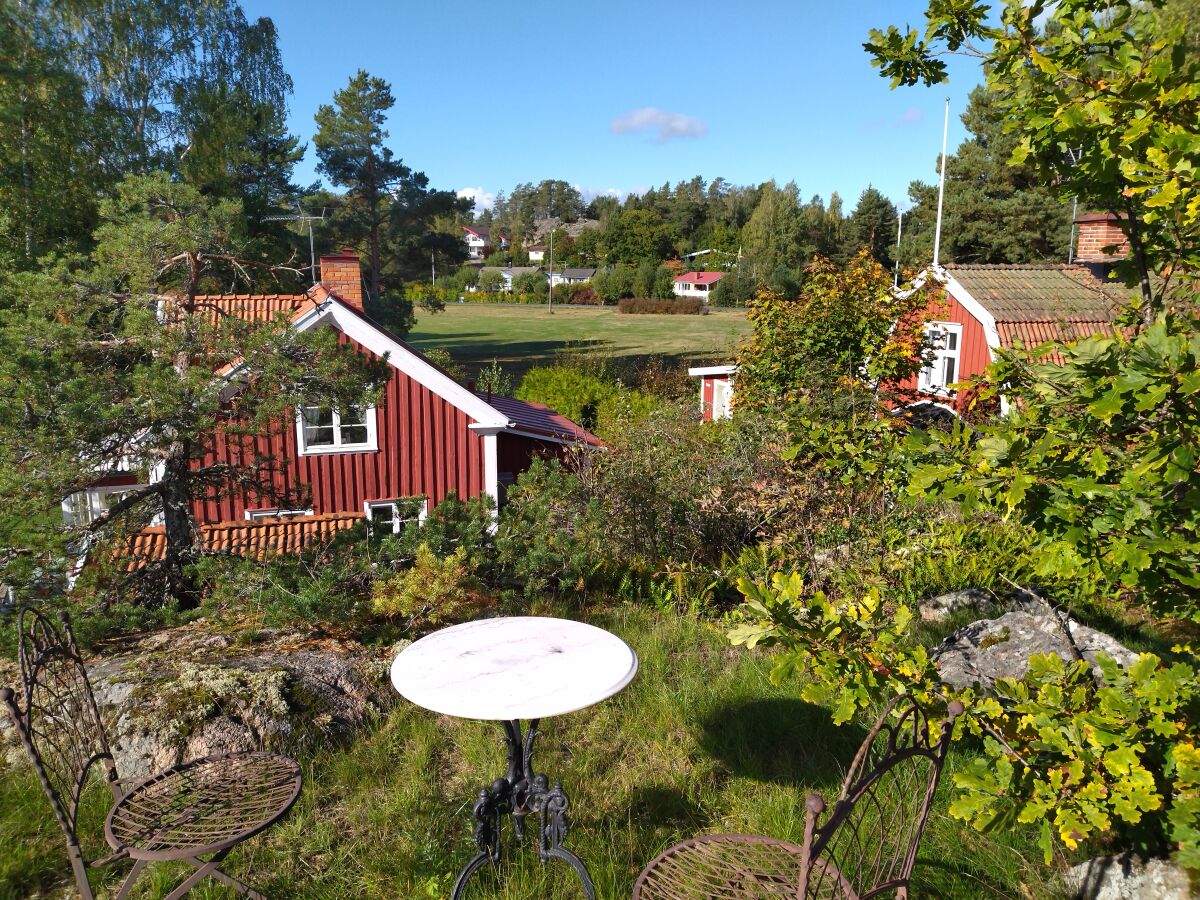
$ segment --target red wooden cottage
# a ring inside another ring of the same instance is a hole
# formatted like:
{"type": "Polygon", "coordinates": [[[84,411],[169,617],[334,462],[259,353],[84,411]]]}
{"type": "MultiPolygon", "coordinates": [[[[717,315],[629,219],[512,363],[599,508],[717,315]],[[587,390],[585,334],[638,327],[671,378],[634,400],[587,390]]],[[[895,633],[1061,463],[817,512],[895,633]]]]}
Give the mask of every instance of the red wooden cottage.
{"type": "Polygon", "coordinates": [[[1094,335],[1114,335],[1113,322],[1123,305],[1120,293],[1112,285],[1099,281],[1083,266],[1053,265],[949,265],[928,270],[923,277],[940,283],[945,291],[924,311],[924,329],[932,347],[933,358],[926,367],[898,387],[910,405],[932,403],[961,414],[968,399],[951,386],[980,375],[994,359],[995,350],[1021,345],[1030,348],[1051,340],[1078,340],[1094,335]]]}
{"type": "MultiPolygon", "coordinates": [[[[275,460],[274,485],[279,495],[306,498],[288,509],[266,505],[253,494],[234,492],[192,503],[192,512],[210,549],[255,554],[294,550],[366,519],[396,531],[410,518],[419,518],[451,492],[464,499],[488,494],[500,505],[505,487],[537,458],[559,455],[567,449],[597,447],[602,443],[589,432],[543,405],[473,392],[364,314],[359,257],[350,251],[321,258],[322,282],[303,295],[209,295],[196,300],[216,313],[263,321],[285,311],[298,331],[330,326],[342,340],[389,362],[392,371],[379,404],[363,409],[304,408],[275,433],[255,438],[257,455],[275,460]]],[[[116,473],[63,503],[67,519],[89,519],[130,488],[132,475],[116,473]]],[[[246,448],[218,433],[206,464],[237,461],[246,448]]],[[[135,555],[157,555],[163,543],[162,528],[149,528],[138,540],[135,555]]]]}

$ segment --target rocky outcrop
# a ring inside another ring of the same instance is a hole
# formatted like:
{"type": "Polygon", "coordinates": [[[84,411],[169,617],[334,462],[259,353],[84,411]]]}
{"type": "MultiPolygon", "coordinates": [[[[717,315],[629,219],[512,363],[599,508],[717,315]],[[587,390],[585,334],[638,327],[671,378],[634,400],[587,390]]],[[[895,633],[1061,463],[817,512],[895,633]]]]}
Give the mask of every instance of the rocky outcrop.
{"type": "Polygon", "coordinates": [[[1127,667],[1138,656],[1110,636],[1083,625],[1047,604],[1034,600],[996,618],[976,621],[958,630],[944,640],[931,654],[944,681],[960,689],[975,684],[989,690],[997,678],[1021,678],[1026,673],[1031,655],[1056,654],[1065,659],[1075,659],[1077,650],[1081,657],[1094,663],[1098,654],[1105,653],[1127,667]]]}
{"type": "Polygon", "coordinates": [[[395,695],[386,681],[390,656],[348,641],[339,641],[293,631],[261,631],[239,637],[210,633],[195,625],[155,633],[112,655],[89,661],[89,673],[122,778],[144,775],[187,759],[219,752],[261,749],[294,752],[306,745],[340,741],[390,703],[395,695]]]}
{"type": "Polygon", "coordinates": [[[919,610],[922,618],[928,621],[943,621],[951,615],[966,609],[987,609],[996,607],[998,603],[996,595],[989,591],[978,588],[968,588],[940,595],[919,603],[919,610]]]}
{"type": "Polygon", "coordinates": [[[1188,900],[1196,895],[1190,889],[1188,872],[1168,860],[1154,859],[1146,861],[1130,856],[1111,856],[1092,859],[1071,868],[1063,878],[1063,885],[1068,896],[1077,900],[1188,900]]]}

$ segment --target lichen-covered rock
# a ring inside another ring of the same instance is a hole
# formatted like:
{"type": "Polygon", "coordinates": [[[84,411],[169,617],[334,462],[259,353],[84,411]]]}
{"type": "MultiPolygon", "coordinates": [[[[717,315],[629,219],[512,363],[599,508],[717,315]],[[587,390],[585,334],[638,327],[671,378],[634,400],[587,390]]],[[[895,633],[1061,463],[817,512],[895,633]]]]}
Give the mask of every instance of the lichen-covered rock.
{"type": "Polygon", "coordinates": [[[1098,653],[1107,653],[1123,665],[1130,665],[1137,656],[1110,636],[1085,626],[1047,606],[1027,603],[1024,608],[1006,613],[997,618],[979,620],[960,629],[945,639],[931,654],[944,681],[961,689],[976,683],[989,690],[997,678],[1022,678],[1027,671],[1030,657],[1039,654],[1056,654],[1065,659],[1076,658],[1066,633],[1067,628],[1075,645],[1084,659],[1094,662],[1098,653]]]}
{"type": "Polygon", "coordinates": [[[978,588],[967,588],[962,590],[940,595],[923,601],[919,604],[919,610],[922,618],[929,621],[942,621],[952,614],[965,609],[986,609],[997,605],[997,598],[992,592],[978,588]]]}
{"type": "Polygon", "coordinates": [[[254,633],[252,641],[240,641],[229,635],[206,632],[202,626],[193,625],[144,637],[115,655],[88,660],[89,673],[121,777],[145,775],[182,761],[214,753],[259,749],[294,752],[302,747],[342,740],[396,697],[386,681],[390,657],[348,641],[338,641],[290,631],[254,633]]]}
{"type": "Polygon", "coordinates": [[[1082,900],[1188,900],[1195,895],[1190,888],[1187,871],[1166,859],[1153,859],[1146,861],[1127,855],[1095,858],[1075,866],[1069,870],[1063,878],[1063,884],[1068,896],[1082,900]]]}

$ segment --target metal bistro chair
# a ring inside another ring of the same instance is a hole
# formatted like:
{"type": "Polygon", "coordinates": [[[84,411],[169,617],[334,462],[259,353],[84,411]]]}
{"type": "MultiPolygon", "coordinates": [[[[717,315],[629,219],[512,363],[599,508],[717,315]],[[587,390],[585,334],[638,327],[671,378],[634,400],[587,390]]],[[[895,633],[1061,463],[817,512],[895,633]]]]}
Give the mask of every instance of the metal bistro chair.
{"type": "Polygon", "coordinates": [[[118,777],[87,674],[65,613],[59,613],[60,627],[35,610],[23,609],[19,615],[19,660],[24,699],[23,710],[11,688],[0,689],[0,697],[31,759],[67,842],[68,856],[83,899],[93,900],[87,869],[131,858],[133,865],[116,898],[124,900],[149,861],[182,860],[197,868],[167,898],[180,898],[207,876],[257,900],[263,896],[217,867],[233,847],[270,826],[287,812],[299,795],[302,779],[297,763],[283,756],[261,752],[218,754],[186,762],[136,782],[118,777]],[[98,765],[115,801],[105,822],[105,837],[114,852],[101,859],[85,861],[75,834],[80,800],[94,765],[98,765]]]}
{"type": "Polygon", "coordinates": [[[895,698],[874,725],[853,761],[829,818],[817,825],[827,803],[817,794],[808,795],[803,845],[752,835],[722,834],[693,838],[667,849],[646,867],[634,886],[633,900],[723,900],[735,898],[793,898],[797,900],[857,900],[888,895],[907,899],[909,878],[945,758],[954,720],[963,712],[962,704],[952,702],[936,742],[931,741],[927,714],[910,697],[895,698]]]}

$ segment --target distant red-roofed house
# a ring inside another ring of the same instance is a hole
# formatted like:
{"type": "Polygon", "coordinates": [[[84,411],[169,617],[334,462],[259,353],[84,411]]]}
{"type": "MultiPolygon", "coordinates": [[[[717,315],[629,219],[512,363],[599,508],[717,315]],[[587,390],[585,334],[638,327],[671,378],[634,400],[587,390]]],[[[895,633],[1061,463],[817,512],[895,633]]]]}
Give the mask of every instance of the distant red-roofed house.
{"type": "Polygon", "coordinates": [[[707,301],[716,284],[725,276],[725,272],[691,271],[674,277],[673,291],[678,297],[699,298],[707,301]]]}
{"type": "MultiPolygon", "coordinates": [[[[240,440],[218,432],[202,465],[237,463],[252,455],[275,462],[270,474],[275,496],[296,497],[284,509],[249,491],[225,491],[191,504],[205,544],[216,551],[245,546],[256,556],[272,548],[283,552],[329,532],[329,524],[368,519],[395,529],[407,518],[418,518],[452,492],[464,500],[486,494],[501,503],[504,487],[536,459],[601,445],[596,436],[544,406],[475,393],[365,315],[359,257],[348,251],[321,259],[322,282],[303,295],[210,295],[197,298],[198,305],[212,314],[265,321],[285,313],[298,331],[327,326],[338,332],[340,341],[389,362],[392,371],[379,404],[360,410],[305,408],[270,434],[240,440]]],[[[66,518],[90,520],[137,483],[129,472],[113,472],[88,490],[63,501],[66,518]]],[[[234,379],[239,364],[236,360],[221,370],[234,379]]]]}
{"type": "Polygon", "coordinates": [[[463,230],[469,258],[474,259],[483,259],[486,255],[486,248],[496,246],[502,249],[506,249],[510,242],[506,235],[498,234],[494,242],[490,230],[487,226],[477,225],[464,226],[463,230]]]}

